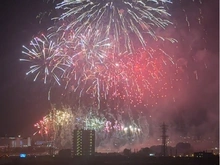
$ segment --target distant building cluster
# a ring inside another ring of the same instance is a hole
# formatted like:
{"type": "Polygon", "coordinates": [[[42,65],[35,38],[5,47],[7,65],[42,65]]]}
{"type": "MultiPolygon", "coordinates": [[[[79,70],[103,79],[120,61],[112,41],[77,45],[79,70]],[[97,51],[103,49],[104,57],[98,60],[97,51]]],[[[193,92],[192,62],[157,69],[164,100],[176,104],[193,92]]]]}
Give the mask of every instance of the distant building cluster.
{"type": "Polygon", "coordinates": [[[194,153],[194,157],[199,158],[210,158],[214,156],[213,153],[214,152],[210,152],[205,151],[201,152],[196,152],[194,153]]]}
{"type": "Polygon", "coordinates": [[[0,140],[0,146],[1,150],[3,148],[11,148],[26,147],[30,147],[31,145],[31,138],[29,137],[25,138],[20,136],[16,137],[1,137],[0,140]]]}

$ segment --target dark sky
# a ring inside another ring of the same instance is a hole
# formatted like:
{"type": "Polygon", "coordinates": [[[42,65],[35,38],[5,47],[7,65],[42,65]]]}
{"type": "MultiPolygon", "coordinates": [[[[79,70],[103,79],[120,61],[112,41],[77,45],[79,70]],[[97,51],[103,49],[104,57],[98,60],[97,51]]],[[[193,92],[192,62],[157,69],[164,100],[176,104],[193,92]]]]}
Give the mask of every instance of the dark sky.
{"type": "Polygon", "coordinates": [[[42,11],[46,11],[50,8],[46,4],[41,1],[37,0],[26,0],[18,1],[11,0],[2,2],[1,9],[1,19],[0,17],[1,25],[1,63],[1,77],[0,88],[1,98],[0,107],[1,111],[0,120],[0,134],[2,135],[7,134],[11,135],[15,135],[19,133],[24,133],[28,130],[32,129],[34,124],[44,113],[47,102],[44,103],[44,98],[41,97],[47,95],[41,94],[45,91],[41,88],[37,88],[38,84],[34,84],[30,81],[26,81],[25,72],[25,66],[20,64],[19,60],[22,56],[21,57],[22,45],[28,44],[32,37],[32,36],[36,35],[41,31],[45,31],[46,25],[40,24],[36,18],[37,15],[42,11]]]}
{"type": "MultiPolygon", "coordinates": [[[[18,61],[22,56],[22,45],[27,45],[33,36],[37,34],[41,31],[45,31],[47,27],[51,26],[51,21],[43,21],[42,25],[35,17],[41,12],[50,10],[53,5],[49,5],[39,0],[8,0],[1,2],[0,12],[1,12],[0,20],[1,24],[0,29],[1,36],[0,53],[1,57],[0,64],[1,68],[0,91],[0,135],[6,135],[27,134],[32,133],[33,124],[46,114],[49,104],[47,100],[47,89],[38,84],[33,82],[24,75],[28,67],[18,61]]],[[[179,110],[168,114],[176,120],[186,120],[189,126],[191,125],[204,127],[208,129],[213,125],[217,126],[219,121],[215,118],[218,116],[218,83],[218,66],[219,62],[218,57],[218,43],[219,37],[218,30],[219,26],[218,0],[202,0],[205,2],[200,6],[203,12],[204,20],[201,26],[193,25],[195,24],[193,19],[196,14],[196,9],[197,5],[187,2],[180,4],[178,0],[171,9],[174,19],[177,23],[178,32],[172,32],[183,35],[176,35],[178,39],[186,39],[179,42],[182,51],[178,58],[183,58],[188,61],[188,71],[190,76],[196,70],[200,73],[199,81],[192,81],[182,97],[186,97],[182,103],[176,108],[179,110]],[[184,8],[192,25],[190,33],[186,33],[186,22],[182,11],[184,8]],[[194,56],[197,59],[201,59],[202,63],[206,62],[209,67],[205,69],[191,62],[194,56]],[[204,53],[205,58],[201,58],[204,53]],[[199,115],[202,117],[195,118],[199,115]],[[201,41],[205,38],[205,42],[201,41]],[[207,125],[202,125],[207,122],[207,125]]],[[[155,116],[162,116],[162,114],[155,114],[155,116]]]]}

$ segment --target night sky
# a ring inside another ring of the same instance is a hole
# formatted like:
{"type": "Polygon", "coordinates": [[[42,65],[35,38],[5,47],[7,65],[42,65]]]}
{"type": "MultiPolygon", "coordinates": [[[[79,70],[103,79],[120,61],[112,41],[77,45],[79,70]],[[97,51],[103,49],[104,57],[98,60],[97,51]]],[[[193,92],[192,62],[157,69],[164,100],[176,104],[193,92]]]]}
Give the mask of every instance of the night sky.
{"type": "Polygon", "coordinates": [[[1,100],[0,105],[1,109],[0,122],[1,122],[0,133],[1,135],[8,134],[8,135],[27,134],[32,133],[33,124],[46,113],[47,105],[47,94],[43,93],[45,89],[37,88],[38,84],[34,84],[29,80],[26,79],[25,72],[25,66],[21,64],[19,60],[21,57],[22,45],[28,44],[30,40],[33,36],[41,31],[46,30],[46,24],[39,24],[39,20],[36,19],[36,16],[41,12],[48,11],[50,8],[41,1],[35,0],[28,0],[16,1],[10,0],[8,1],[4,1],[1,7],[1,20],[2,24],[1,29],[2,42],[1,43],[1,77],[2,75],[0,89],[1,96],[1,100]]]}
{"type": "MultiPolygon", "coordinates": [[[[166,114],[167,118],[177,124],[182,121],[186,125],[186,129],[197,128],[200,133],[205,132],[210,129],[214,130],[218,130],[219,88],[219,66],[219,25],[218,0],[203,0],[203,4],[198,8],[202,9],[204,19],[201,25],[198,25],[193,18],[196,17],[199,2],[192,3],[190,0],[180,5],[179,0],[174,3],[171,9],[172,16],[174,21],[177,25],[175,30],[168,29],[167,33],[173,33],[179,42],[179,49],[173,51],[179,59],[183,59],[187,61],[188,65],[186,71],[190,78],[189,85],[185,86],[183,91],[179,97],[179,102],[174,106],[167,106],[165,110],[157,111],[150,110],[157,121],[166,114]],[[181,10],[184,8],[191,24],[190,31],[186,25],[185,16],[181,10]],[[198,80],[192,77],[198,72],[198,80]]],[[[47,100],[47,88],[38,82],[34,83],[30,78],[26,77],[27,66],[19,61],[22,56],[22,45],[27,45],[35,34],[36,35],[40,32],[45,32],[47,28],[53,24],[46,17],[40,25],[36,17],[41,12],[53,10],[53,4],[47,4],[40,0],[9,0],[1,2],[1,15],[0,19],[1,23],[1,40],[0,53],[1,57],[0,64],[1,68],[0,91],[0,135],[18,135],[16,134],[28,135],[33,133],[33,124],[45,115],[50,104],[47,100]]],[[[176,130],[180,132],[185,130],[176,130]]],[[[218,136],[215,131],[214,135],[218,136]]]]}

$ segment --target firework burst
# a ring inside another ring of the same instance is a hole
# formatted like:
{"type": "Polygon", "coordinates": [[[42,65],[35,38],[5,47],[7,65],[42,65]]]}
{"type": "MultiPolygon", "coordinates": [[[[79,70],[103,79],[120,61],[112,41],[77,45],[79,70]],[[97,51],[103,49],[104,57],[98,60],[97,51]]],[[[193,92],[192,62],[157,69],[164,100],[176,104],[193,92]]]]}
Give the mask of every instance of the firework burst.
{"type": "Polygon", "coordinates": [[[64,69],[61,65],[60,67],[61,61],[61,57],[60,59],[59,53],[56,46],[58,45],[52,41],[48,40],[48,39],[45,35],[41,35],[41,37],[36,37],[30,42],[30,46],[29,47],[23,46],[24,50],[24,51],[21,52],[27,56],[23,59],[20,59],[20,61],[25,61],[30,63],[30,68],[26,75],[32,74],[36,75],[34,77],[34,82],[38,79],[42,80],[45,84],[54,80],[55,80],[56,83],[60,85],[60,80],[59,76],[63,71],[64,73],[64,69]]]}
{"type": "Polygon", "coordinates": [[[99,29],[101,35],[106,38],[111,38],[114,44],[112,45],[114,50],[117,54],[132,53],[137,47],[138,49],[140,44],[142,48],[146,48],[148,43],[145,38],[149,36],[155,40],[161,39],[165,39],[157,34],[156,35],[155,29],[159,28],[164,29],[171,23],[167,18],[171,15],[166,11],[165,4],[172,2],[169,0],[142,0],[138,1],[124,0],[88,0],[90,1],[84,0],[79,1],[75,0],[65,0],[57,5],[57,9],[63,9],[64,13],[60,16],[59,20],[69,19],[68,29],[69,28],[75,29],[77,37],[80,36],[82,32],[86,31],[90,28],[99,29]]]}
{"type": "MultiPolygon", "coordinates": [[[[173,65],[173,59],[161,49],[153,48],[154,45],[152,41],[157,42],[160,38],[162,43],[165,39],[156,34],[156,29],[161,28],[163,29],[171,23],[166,19],[170,16],[166,9],[165,5],[172,2],[166,0],[148,1],[141,1],[121,0],[116,2],[115,0],[99,1],[94,0],[84,1],[66,0],[57,4],[57,9],[63,9],[63,13],[54,26],[48,29],[48,36],[42,36],[42,39],[36,37],[31,43],[29,48],[25,47],[24,55],[28,55],[21,61],[27,61],[31,63],[30,69],[26,74],[35,74],[34,81],[38,79],[42,80],[45,84],[54,81],[65,89],[62,93],[63,96],[74,94],[75,101],[71,100],[76,104],[76,99],[80,104],[94,105],[100,109],[102,103],[108,104],[110,100],[136,105],[148,102],[150,98],[155,97],[155,90],[160,92],[156,95],[161,95],[159,87],[163,88],[163,84],[167,84],[166,75],[166,68],[173,65]],[[156,87],[155,84],[161,84],[156,87]]],[[[173,39],[167,38],[171,43],[176,41],[173,39]]]]}
{"type": "Polygon", "coordinates": [[[107,141],[111,141],[113,148],[122,146],[129,142],[135,143],[139,142],[143,138],[147,138],[149,133],[148,131],[148,125],[147,121],[145,117],[140,117],[135,121],[131,114],[123,116],[123,115],[118,113],[115,117],[113,114],[105,115],[102,113],[97,113],[97,111],[92,108],[82,108],[72,109],[68,107],[63,107],[58,109],[53,106],[52,110],[37,123],[34,126],[38,129],[38,133],[42,136],[53,140],[57,147],[61,148],[70,147],[66,145],[72,141],[71,133],[76,129],[95,130],[96,134],[96,141],[97,147],[101,147],[105,146],[107,141]],[[117,146],[114,145],[117,144],[117,146]]]}

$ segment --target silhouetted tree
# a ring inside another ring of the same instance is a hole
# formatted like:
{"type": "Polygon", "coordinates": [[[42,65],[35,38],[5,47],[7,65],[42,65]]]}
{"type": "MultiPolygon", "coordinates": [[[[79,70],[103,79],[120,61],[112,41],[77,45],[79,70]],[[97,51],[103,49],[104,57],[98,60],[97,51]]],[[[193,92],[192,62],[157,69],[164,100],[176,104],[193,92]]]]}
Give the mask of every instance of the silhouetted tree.
{"type": "Polygon", "coordinates": [[[131,154],[131,150],[129,149],[124,149],[123,152],[123,154],[127,156],[131,154]]]}

